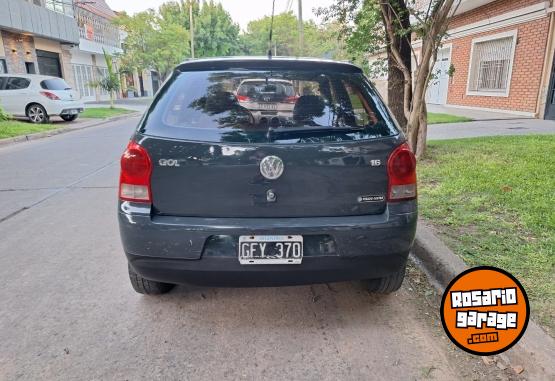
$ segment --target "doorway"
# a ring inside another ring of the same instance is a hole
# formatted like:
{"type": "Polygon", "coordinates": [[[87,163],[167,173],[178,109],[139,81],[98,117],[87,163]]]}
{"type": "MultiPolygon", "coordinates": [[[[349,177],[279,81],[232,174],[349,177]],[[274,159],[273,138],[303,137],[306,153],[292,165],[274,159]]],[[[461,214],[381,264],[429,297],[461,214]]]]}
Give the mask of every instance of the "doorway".
{"type": "Polygon", "coordinates": [[[40,50],[36,50],[37,62],[38,64],[39,74],[44,75],[62,78],[62,73],[59,54],[52,52],[40,50]]]}
{"type": "Polygon", "coordinates": [[[447,103],[447,99],[449,83],[449,71],[451,64],[451,46],[447,46],[439,50],[437,56],[437,60],[432,71],[436,78],[431,79],[429,85],[427,92],[427,102],[433,104],[443,105],[447,103]]]}

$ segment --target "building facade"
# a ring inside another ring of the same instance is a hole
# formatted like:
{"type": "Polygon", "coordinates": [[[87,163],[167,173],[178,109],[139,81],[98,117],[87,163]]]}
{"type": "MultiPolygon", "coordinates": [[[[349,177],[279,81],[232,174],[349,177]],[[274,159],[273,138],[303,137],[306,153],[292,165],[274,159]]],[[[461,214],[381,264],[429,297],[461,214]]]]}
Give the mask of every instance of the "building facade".
{"type": "MultiPolygon", "coordinates": [[[[113,57],[122,52],[121,45],[121,34],[119,28],[111,22],[117,16],[103,0],[96,0],[92,2],[81,2],[76,4],[75,11],[75,17],[79,30],[79,45],[73,48],[71,52],[71,64],[75,80],[76,88],[84,101],[101,101],[109,99],[109,94],[100,88],[90,85],[107,76],[107,66],[104,55],[104,51],[113,57]]],[[[114,67],[117,68],[117,62],[114,61],[114,67]]]]}
{"type": "MultiPolygon", "coordinates": [[[[434,77],[430,82],[427,94],[427,102],[434,104],[448,105],[454,107],[506,112],[526,116],[555,119],[555,93],[553,73],[553,36],[555,31],[553,7],[551,2],[538,0],[462,0],[456,13],[451,20],[448,31],[433,71],[434,77]]],[[[414,45],[418,50],[418,41],[414,45]]]]}
{"type": "Polygon", "coordinates": [[[71,86],[75,86],[73,71],[70,63],[71,59],[71,48],[79,42],[79,33],[74,16],[74,6],[72,0],[0,0],[0,63],[0,73],[53,75],[64,78],[71,86]]]}

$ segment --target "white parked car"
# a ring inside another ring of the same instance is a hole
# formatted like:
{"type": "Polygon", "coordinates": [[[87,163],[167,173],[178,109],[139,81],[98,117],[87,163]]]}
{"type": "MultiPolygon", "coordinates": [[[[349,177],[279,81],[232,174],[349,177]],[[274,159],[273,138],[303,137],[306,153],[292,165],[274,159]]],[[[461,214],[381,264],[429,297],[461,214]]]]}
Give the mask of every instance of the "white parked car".
{"type": "Polygon", "coordinates": [[[69,122],[75,120],[84,109],[84,104],[80,99],[79,95],[61,78],[47,76],[22,74],[0,74],[0,104],[5,111],[15,117],[26,117],[33,123],[44,123],[48,122],[51,116],[59,116],[64,120],[69,122]]]}

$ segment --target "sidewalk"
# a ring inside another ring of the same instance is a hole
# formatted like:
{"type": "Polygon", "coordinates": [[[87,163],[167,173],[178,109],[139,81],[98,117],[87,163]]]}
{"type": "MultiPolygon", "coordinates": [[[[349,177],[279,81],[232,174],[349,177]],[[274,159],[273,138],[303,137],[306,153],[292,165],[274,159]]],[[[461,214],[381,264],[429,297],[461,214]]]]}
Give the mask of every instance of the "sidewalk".
{"type": "Polygon", "coordinates": [[[498,120],[480,121],[460,123],[438,124],[428,126],[428,139],[433,140],[439,140],[476,137],[491,136],[514,135],[549,134],[555,134],[555,121],[535,119],[514,119],[510,120],[498,120]]]}
{"type": "Polygon", "coordinates": [[[505,113],[488,111],[468,109],[453,107],[446,105],[427,104],[428,112],[435,113],[452,114],[450,115],[462,116],[470,118],[476,121],[498,120],[513,119],[533,119],[529,117],[505,113]]]}
{"type": "MultiPolygon", "coordinates": [[[[143,97],[139,98],[130,98],[118,99],[114,101],[116,107],[121,108],[125,108],[131,110],[137,111],[143,113],[150,105],[153,99],[154,98],[148,97],[143,97]]],[[[96,107],[105,108],[110,107],[110,101],[101,101],[99,102],[87,102],[84,107],[89,108],[96,107]]]]}

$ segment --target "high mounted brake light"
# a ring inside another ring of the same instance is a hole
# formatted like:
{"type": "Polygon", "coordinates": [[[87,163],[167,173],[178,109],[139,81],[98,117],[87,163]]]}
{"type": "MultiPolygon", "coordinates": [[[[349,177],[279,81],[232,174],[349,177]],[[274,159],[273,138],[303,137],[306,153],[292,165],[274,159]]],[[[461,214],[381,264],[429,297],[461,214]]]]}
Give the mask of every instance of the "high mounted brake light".
{"type": "Polygon", "coordinates": [[[121,158],[121,168],[119,190],[119,198],[124,201],[128,201],[146,203],[152,203],[150,184],[150,179],[152,170],[152,166],[150,158],[146,149],[135,142],[131,140],[121,158]]]}
{"type": "Polygon", "coordinates": [[[417,193],[416,159],[408,144],[404,142],[401,146],[397,147],[389,157],[387,167],[389,180],[388,193],[388,201],[392,202],[416,199],[417,193]]]}

